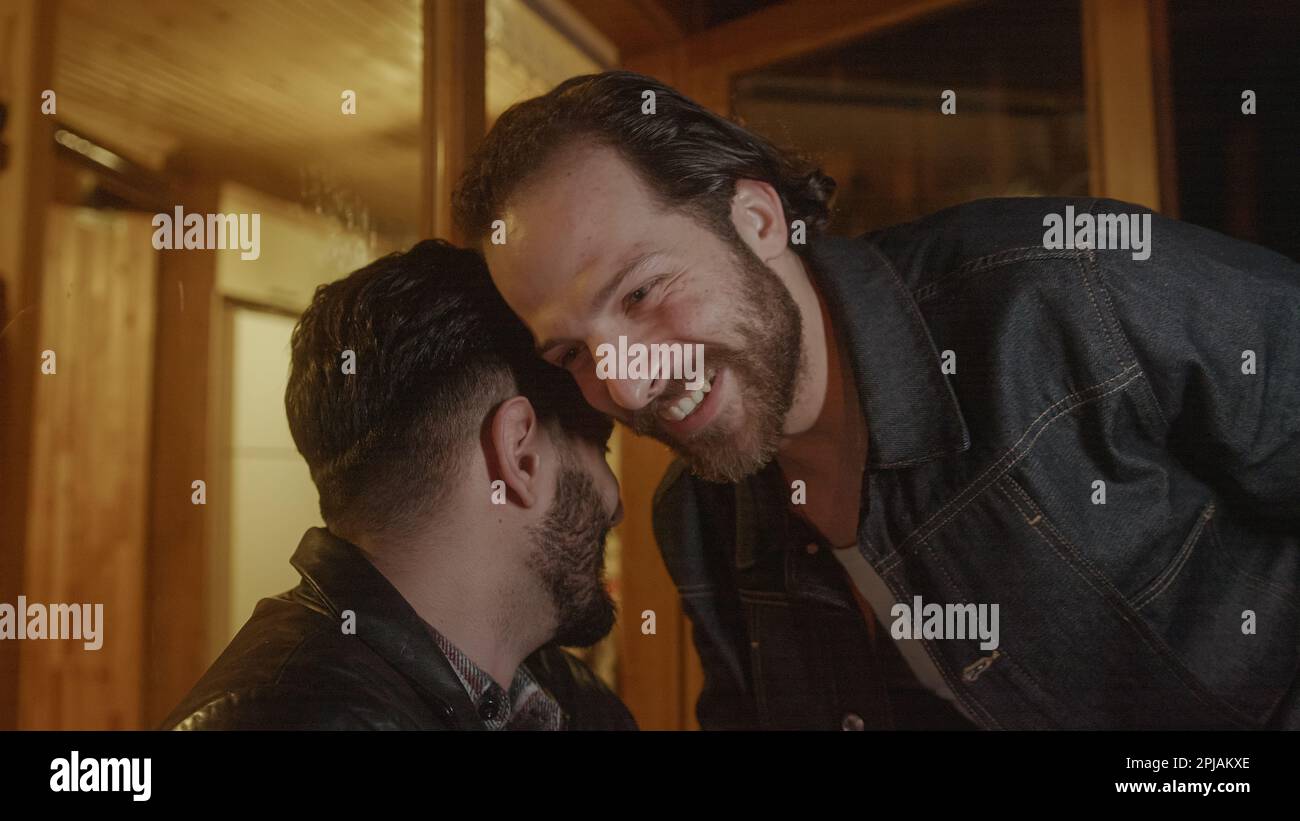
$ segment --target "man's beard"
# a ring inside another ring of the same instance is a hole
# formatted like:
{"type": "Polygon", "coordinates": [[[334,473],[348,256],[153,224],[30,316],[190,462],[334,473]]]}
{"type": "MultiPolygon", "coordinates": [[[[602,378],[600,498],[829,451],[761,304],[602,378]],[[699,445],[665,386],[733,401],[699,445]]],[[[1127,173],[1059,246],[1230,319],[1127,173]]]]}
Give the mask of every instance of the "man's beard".
{"type": "Polygon", "coordinates": [[[683,385],[674,385],[664,391],[661,399],[634,413],[631,428],[639,435],[648,435],[664,443],[685,459],[693,473],[710,482],[735,483],[759,471],[775,457],[782,437],[785,418],[791,408],[803,354],[801,315],[785,284],[737,235],[730,238],[736,270],[735,294],[719,303],[736,305],[735,333],[742,339],[743,349],[710,344],[704,358],[709,369],[729,370],[728,378],[741,388],[740,397],[744,415],[734,430],[721,415],[683,443],[664,430],[658,411],[685,394],[683,385]]]}
{"type": "Polygon", "coordinates": [[[528,566],[538,575],[552,601],[557,619],[554,643],[561,646],[586,647],[593,645],[610,632],[615,620],[615,606],[604,582],[604,550],[611,519],[604,512],[604,505],[590,477],[562,458],[556,496],[541,525],[528,530],[533,547],[528,566]]]}

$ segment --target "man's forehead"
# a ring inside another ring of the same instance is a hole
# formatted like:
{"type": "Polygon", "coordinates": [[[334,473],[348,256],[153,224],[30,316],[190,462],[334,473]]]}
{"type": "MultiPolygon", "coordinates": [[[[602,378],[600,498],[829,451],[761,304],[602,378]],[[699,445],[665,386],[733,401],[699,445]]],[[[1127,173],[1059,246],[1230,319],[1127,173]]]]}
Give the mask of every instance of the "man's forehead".
{"type": "Polygon", "coordinates": [[[497,270],[505,274],[500,285],[521,314],[529,314],[530,325],[538,314],[562,305],[568,311],[586,307],[585,302],[604,285],[612,274],[649,250],[649,240],[636,231],[610,226],[601,231],[601,226],[589,225],[570,231],[551,231],[539,222],[521,220],[515,213],[515,229],[504,248],[488,248],[489,263],[497,261],[497,270]]]}
{"type": "Polygon", "coordinates": [[[650,243],[640,240],[632,242],[626,249],[611,248],[598,243],[584,253],[571,269],[551,266],[538,266],[532,275],[524,273],[531,281],[522,288],[520,312],[543,348],[547,340],[567,338],[594,311],[601,306],[591,304],[594,297],[608,288],[611,279],[621,269],[650,253],[650,243]]]}
{"type": "Polygon", "coordinates": [[[506,246],[487,249],[489,261],[507,268],[499,285],[512,305],[541,340],[573,326],[588,311],[590,299],[618,269],[646,250],[652,219],[658,208],[634,171],[616,151],[604,146],[590,146],[588,151],[567,150],[509,200],[502,215],[506,230],[506,246]]]}

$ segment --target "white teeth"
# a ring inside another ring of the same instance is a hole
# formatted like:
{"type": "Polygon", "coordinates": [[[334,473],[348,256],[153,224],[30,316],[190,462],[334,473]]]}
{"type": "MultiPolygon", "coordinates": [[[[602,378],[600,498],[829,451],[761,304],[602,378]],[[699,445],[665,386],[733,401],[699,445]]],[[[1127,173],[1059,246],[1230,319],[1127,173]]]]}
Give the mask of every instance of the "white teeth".
{"type": "MultiPolygon", "coordinates": [[[[681,421],[691,414],[703,401],[705,394],[709,393],[712,387],[711,381],[707,381],[703,386],[687,395],[680,397],[675,403],[664,408],[659,411],[661,417],[673,421],[681,421]]],[[[716,370],[706,373],[706,379],[711,380],[716,374],[716,370]]]]}

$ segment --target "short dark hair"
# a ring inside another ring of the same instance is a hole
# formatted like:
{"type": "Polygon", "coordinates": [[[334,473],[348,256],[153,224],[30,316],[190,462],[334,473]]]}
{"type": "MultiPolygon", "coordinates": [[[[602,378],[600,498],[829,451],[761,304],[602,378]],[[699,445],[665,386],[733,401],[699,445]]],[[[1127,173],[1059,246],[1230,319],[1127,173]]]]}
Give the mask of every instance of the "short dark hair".
{"type": "Polygon", "coordinates": [[[654,79],[625,70],[572,77],[544,95],[518,103],[502,114],[473,156],[453,196],[455,220],[470,242],[482,241],[511,198],[560,149],[584,139],[615,148],[631,164],[664,206],[691,212],[725,238],[736,234],[729,213],[737,180],[752,179],[770,183],[780,196],[787,223],[803,219],[809,239],[826,231],[836,182],[803,156],[779,149],[762,137],[714,113],[654,79]],[[654,91],[655,114],[642,114],[643,92],[654,91]]]}
{"type": "Polygon", "coordinates": [[[387,255],[335,282],[319,287],[291,337],[291,369],[285,399],[290,431],[319,491],[321,517],[341,537],[380,533],[408,534],[423,516],[436,515],[440,490],[456,478],[490,411],[514,394],[528,397],[540,419],[556,431],[604,445],[613,423],[586,405],[571,375],[537,357],[533,336],[495,290],[481,256],[439,240],[425,240],[405,252],[387,255]],[[349,358],[355,368],[343,369],[349,358]]]}

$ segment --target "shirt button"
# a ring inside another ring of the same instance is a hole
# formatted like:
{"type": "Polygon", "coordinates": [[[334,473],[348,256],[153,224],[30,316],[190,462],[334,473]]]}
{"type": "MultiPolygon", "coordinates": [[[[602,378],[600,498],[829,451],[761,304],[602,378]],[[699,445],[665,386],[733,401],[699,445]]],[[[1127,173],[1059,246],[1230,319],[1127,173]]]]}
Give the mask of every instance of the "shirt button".
{"type": "Polygon", "coordinates": [[[501,710],[501,702],[495,693],[490,693],[485,695],[478,705],[478,713],[481,719],[488,723],[494,721],[499,717],[501,710]]]}
{"type": "Polygon", "coordinates": [[[819,548],[818,544],[815,542],[811,542],[806,545],[806,552],[810,555],[814,555],[818,552],[819,548]]]}
{"type": "Polygon", "coordinates": [[[844,714],[841,725],[842,730],[847,731],[863,731],[865,727],[865,723],[861,716],[852,712],[844,714]]]}

